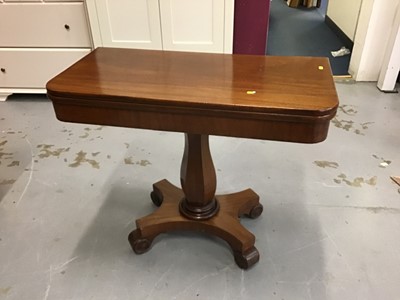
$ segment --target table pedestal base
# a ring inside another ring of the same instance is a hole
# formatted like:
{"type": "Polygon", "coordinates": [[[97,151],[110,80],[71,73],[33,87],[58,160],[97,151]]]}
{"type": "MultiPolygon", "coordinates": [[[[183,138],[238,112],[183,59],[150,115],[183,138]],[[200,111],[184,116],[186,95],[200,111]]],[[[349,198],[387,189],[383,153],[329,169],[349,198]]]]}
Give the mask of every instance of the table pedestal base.
{"type": "Polygon", "coordinates": [[[240,216],[246,216],[252,218],[256,218],[262,214],[263,207],[259,202],[259,196],[253,191],[249,189],[236,193],[224,195],[214,196],[219,205],[219,210],[215,216],[205,220],[196,220],[190,219],[181,214],[179,209],[180,203],[185,196],[182,190],[173,185],[165,179],[154,184],[151,196],[153,203],[159,207],[155,212],[136,221],[137,229],[131,232],[128,239],[135,253],[140,254],[147,252],[150,248],[154,238],[161,233],[177,230],[185,230],[203,232],[220,237],[228,243],[232,249],[235,260],[238,266],[243,269],[247,269],[259,261],[259,255],[258,251],[254,246],[255,240],[255,236],[242,226],[239,219],[240,216]]]}

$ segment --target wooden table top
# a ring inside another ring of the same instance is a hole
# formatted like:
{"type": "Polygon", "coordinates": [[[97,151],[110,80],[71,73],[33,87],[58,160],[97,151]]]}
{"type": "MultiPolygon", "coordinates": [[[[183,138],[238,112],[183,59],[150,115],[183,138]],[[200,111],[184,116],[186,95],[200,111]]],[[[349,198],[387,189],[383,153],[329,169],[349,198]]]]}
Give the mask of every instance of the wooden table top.
{"type": "MultiPolygon", "coordinates": [[[[218,118],[243,119],[252,120],[259,119],[289,122],[326,123],[335,115],[338,104],[338,99],[328,59],[315,57],[289,57],[211,54],[111,48],[98,48],[78,62],[47,83],[48,97],[54,102],[57,115],[61,120],[86,123],[92,122],[110,125],[145,128],[162,130],[185,131],[184,120],[178,120],[178,115],[189,114],[202,118],[202,124],[193,125],[194,132],[269,139],[269,135],[219,132],[210,128],[198,129],[205,126],[206,119],[218,118]],[[88,121],[85,117],[71,116],[71,108],[84,107],[116,109],[121,110],[162,112],[170,114],[153,118],[164,118],[165,122],[182,122],[181,126],[162,126],[163,120],[155,120],[155,125],[145,121],[108,121],[97,118],[88,121]]],[[[271,136],[271,139],[288,140],[284,138],[271,136]]],[[[290,137],[288,141],[297,141],[290,137]]]]}

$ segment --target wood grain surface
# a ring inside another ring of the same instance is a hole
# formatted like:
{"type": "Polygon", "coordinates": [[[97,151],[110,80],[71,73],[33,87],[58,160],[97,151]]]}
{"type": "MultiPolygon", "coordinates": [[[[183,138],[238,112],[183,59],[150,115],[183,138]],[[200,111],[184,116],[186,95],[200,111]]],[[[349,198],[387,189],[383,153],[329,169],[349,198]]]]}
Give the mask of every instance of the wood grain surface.
{"type": "Polygon", "coordinates": [[[216,108],[229,110],[252,111],[326,116],[331,115],[337,104],[337,97],[328,59],[315,57],[288,57],[191,53],[163,51],[108,48],[99,48],[86,57],[49,82],[47,86],[50,95],[59,95],[78,94],[89,96],[111,97],[114,101],[169,105],[172,101],[176,106],[195,106],[201,108],[216,108]],[[255,90],[255,94],[247,93],[255,90]]]}
{"type": "Polygon", "coordinates": [[[338,99],[331,73],[328,59],[311,57],[283,57],[192,53],[110,48],[99,48],[94,51],[47,83],[48,96],[53,102],[58,119],[63,121],[183,132],[199,134],[231,136],[275,140],[292,142],[315,143],[325,139],[329,128],[329,122],[336,113],[338,99]]]}

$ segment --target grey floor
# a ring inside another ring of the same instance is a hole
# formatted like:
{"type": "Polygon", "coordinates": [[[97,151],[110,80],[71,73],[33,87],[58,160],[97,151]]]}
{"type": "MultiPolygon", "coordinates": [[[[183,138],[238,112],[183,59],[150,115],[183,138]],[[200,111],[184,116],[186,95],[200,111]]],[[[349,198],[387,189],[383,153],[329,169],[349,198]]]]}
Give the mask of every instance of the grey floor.
{"type": "Polygon", "coordinates": [[[218,239],[181,232],[165,235],[156,240],[151,251],[139,257],[133,253],[127,241],[127,234],[135,228],[134,220],[155,210],[149,197],[152,182],[166,178],[178,185],[183,142],[182,134],[62,123],[55,119],[51,104],[44,96],[15,96],[0,106],[0,299],[295,299],[388,300],[400,298],[400,187],[390,180],[390,175],[400,175],[400,98],[398,94],[383,94],[371,83],[355,84],[337,84],[341,105],[337,116],[332,122],[328,139],[320,144],[308,145],[218,137],[211,137],[211,147],[217,172],[219,193],[233,192],[250,187],[259,193],[266,210],[258,220],[242,220],[243,224],[257,236],[256,245],[261,255],[260,263],[245,272],[235,265],[229,247],[218,239]]]}

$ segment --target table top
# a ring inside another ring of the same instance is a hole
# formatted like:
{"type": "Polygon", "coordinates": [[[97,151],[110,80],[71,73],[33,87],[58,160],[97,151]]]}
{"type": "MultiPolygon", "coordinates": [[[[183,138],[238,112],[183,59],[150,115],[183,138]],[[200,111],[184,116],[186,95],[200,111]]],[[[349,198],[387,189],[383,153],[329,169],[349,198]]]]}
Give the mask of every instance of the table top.
{"type": "MultiPolygon", "coordinates": [[[[270,120],[284,122],[326,123],[335,115],[338,104],[338,99],[328,59],[316,57],[290,57],[214,54],[109,48],[98,48],[47,83],[48,97],[53,101],[59,119],[72,122],[92,123],[163,130],[186,131],[188,120],[182,120],[184,114],[192,115],[191,123],[198,119],[202,124],[191,124],[194,132],[270,139],[269,135],[233,132],[229,133],[212,129],[211,125],[217,126],[225,118],[236,119],[236,126],[247,125],[237,123],[239,119],[254,120],[270,120]],[[122,110],[140,112],[142,120],[114,121],[95,118],[91,121],[82,115],[73,117],[71,109],[79,107],[83,110],[92,107],[114,109],[120,114],[122,110]],[[149,121],[144,121],[143,113],[152,111],[153,124],[149,121]],[[218,124],[205,125],[208,121],[219,118],[218,124]],[[165,125],[170,122],[182,125],[165,125]]],[[[271,136],[271,139],[284,140],[288,139],[271,136]]],[[[327,134],[327,123],[324,128],[327,134]]]]}

